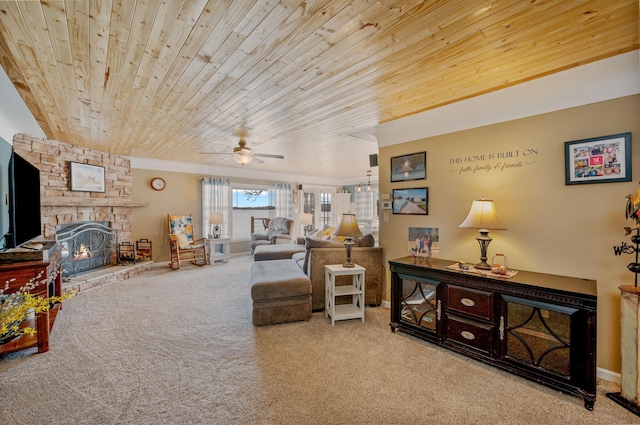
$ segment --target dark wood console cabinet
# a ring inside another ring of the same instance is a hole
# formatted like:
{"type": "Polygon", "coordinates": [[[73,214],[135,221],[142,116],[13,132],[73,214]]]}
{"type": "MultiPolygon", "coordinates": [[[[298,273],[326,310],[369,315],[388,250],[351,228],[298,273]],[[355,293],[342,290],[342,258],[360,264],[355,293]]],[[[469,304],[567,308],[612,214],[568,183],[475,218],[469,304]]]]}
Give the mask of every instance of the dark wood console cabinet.
{"type": "MultiPolygon", "coordinates": [[[[9,282],[9,287],[4,293],[15,292],[32,279],[42,283],[32,293],[43,297],[58,296],[62,295],[62,283],[60,270],[62,246],[55,246],[47,260],[25,261],[15,261],[0,263],[0,283],[9,282]]],[[[25,334],[0,346],[0,354],[7,353],[28,348],[37,347],[39,352],[45,352],[49,350],[49,333],[52,327],[57,313],[62,304],[56,304],[47,311],[38,313],[34,319],[25,320],[23,324],[37,330],[33,336],[25,334]]]]}
{"type": "Polygon", "coordinates": [[[396,329],[564,392],[582,397],[586,408],[592,411],[596,396],[596,318],[597,290],[596,281],[592,280],[522,271],[511,278],[493,277],[447,269],[456,262],[438,259],[420,262],[412,257],[389,261],[392,279],[391,300],[391,331],[396,329]]]}

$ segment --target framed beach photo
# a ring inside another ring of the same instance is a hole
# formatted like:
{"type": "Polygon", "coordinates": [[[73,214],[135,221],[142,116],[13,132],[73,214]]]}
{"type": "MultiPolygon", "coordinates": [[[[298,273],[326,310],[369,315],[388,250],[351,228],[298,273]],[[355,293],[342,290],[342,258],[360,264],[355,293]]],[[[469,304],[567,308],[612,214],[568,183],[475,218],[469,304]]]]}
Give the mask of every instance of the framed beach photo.
{"type": "Polygon", "coordinates": [[[392,213],[395,214],[420,215],[428,215],[428,188],[413,188],[409,189],[393,189],[392,194],[392,213]]]}
{"type": "Polygon", "coordinates": [[[391,182],[398,182],[414,180],[426,179],[426,152],[420,152],[391,158],[391,182]]]}
{"type": "Polygon", "coordinates": [[[621,182],[631,181],[632,176],[631,161],[631,132],[574,141],[565,142],[565,173],[566,185],[593,183],[621,182]]]}
{"type": "Polygon", "coordinates": [[[105,192],[105,171],[103,167],[74,162],[70,162],[70,191],[97,192],[105,192]]]}

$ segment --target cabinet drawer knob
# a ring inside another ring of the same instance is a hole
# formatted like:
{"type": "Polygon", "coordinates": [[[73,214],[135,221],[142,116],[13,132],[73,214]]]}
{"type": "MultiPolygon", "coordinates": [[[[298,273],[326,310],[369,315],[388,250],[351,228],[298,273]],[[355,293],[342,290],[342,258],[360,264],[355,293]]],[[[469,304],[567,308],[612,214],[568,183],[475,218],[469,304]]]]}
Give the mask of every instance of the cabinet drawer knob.
{"type": "Polygon", "coordinates": [[[461,336],[466,339],[469,340],[473,340],[475,339],[475,335],[472,333],[468,331],[461,331],[461,336]]]}
{"type": "Polygon", "coordinates": [[[461,300],[460,298],[460,303],[467,307],[471,307],[475,306],[475,302],[472,300],[468,298],[462,298],[461,300]]]}

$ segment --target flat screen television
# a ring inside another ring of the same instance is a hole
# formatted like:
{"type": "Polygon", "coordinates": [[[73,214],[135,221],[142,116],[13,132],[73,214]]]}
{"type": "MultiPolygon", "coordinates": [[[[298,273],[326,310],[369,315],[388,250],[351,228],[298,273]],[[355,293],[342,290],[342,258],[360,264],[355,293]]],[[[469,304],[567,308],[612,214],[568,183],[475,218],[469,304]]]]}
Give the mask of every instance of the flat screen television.
{"type": "Polygon", "coordinates": [[[5,236],[0,243],[0,249],[13,248],[41,235],[40,181],[40,172],[36,167],[13,151],[12,146],[0,137],[0,195],[2,200],[0,210],[0,234],[5,236]]]}
{"type": "Polygon", "coordinates": [[[10,185],[9,178],[10,174],[9,169],[13,152],[12,145],[0,137],[0,248],[2,249],[7,248],[6,243],[9,241],[3,237],[10,233],[11,224],[10,224],[9,199],[9,191],[10,185]]]}

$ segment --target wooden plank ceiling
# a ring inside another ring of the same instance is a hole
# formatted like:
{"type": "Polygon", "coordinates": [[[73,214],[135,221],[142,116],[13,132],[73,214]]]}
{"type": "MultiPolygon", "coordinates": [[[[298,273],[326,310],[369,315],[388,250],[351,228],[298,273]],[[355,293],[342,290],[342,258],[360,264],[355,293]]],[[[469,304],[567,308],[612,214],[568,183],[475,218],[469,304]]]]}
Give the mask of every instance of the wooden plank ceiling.
{"type": "Polygon", "coordinates": [[[383,123],[638,48],[638,0],[431,0],[307,0],[82,0],[78,1],[0,1],[0,63],[49,138],[122,155],[240,167],[233,160],[219,161],[225,155],[202,155],[201,151],[230,152],[238,143],[237,131],[246,130],[248,144],[255,152],[286,155],[284,160],[266,159],[264,164],[251,163],[250,168],[340,178],[363,177],[369,167],[368,154],[377,152],[377,144],[345,136],[383,123]]]}

